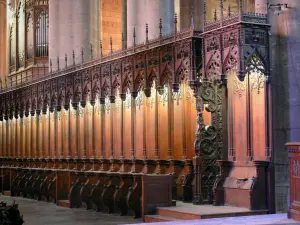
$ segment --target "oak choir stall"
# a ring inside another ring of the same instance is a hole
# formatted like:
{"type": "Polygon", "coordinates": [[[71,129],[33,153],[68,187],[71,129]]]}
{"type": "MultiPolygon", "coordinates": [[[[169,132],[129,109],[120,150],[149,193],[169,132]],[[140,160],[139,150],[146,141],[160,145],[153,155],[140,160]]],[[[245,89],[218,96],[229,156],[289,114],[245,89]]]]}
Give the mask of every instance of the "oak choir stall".
{"type": "MultiPolygon", "coordinates": [[[[14,73],[8,80],[8,86],[0,91],[0,140],[2,193],[54,202],[61,206],[94,208],[112,213],[128,214],[138,217],[155,212],[156,206],[170,206],[173,199],[200,204],[229,205],[272,211],[274,207],[271,201],[273,193],[272,172],[268,164],[272,161],[271,142],[271,77],[269,73],[269,52],[268,19],[266,15],[244,12],[241,0],[235,12],[225,9],[221,0],[219,15],[215,12],[213,21],[204,20],[204,31],[195,30],[193,12],[191,16],[189,28],[177,32],[177,16],[174,17],[174,33],[162,36],[163,21],[159,21],[160,36],[152,40],[148,39],[149,27],[145,27],[145,41],[141,45],[135,42],[136,34],[133,30],[133,46],[127,48],[122,37],[122,49],[116,52],[112,48],[112,38],[108,54],[103,54],[101,44],[99,57],[93,57],[93,45],[88,62],[83,62],[86,56],[81,50],[82,64],[75,64],[75,54],[65,57],[65,66],[55,59],[48,60],[50,73],[45,72],[48,67],[42,66],[48,55],[46,46],[38,44],[43,41],[48,31],[44,25],[48,19],[47,4],[29,8],[36,11],[35,18],[39,18],[40,25],[32,31],[40,32],[33,41],[33,51],[22,60],[11,60],[11,69],[33,62],[40,65],[24,73],[14,73]],[[55,63],[58,70],[52,72],[55,63]]],[[[206,5],[204,5],[204,18],[206,18],[206,5]]],[[[11,52],[16,52],[15,47],[11,47],[11,52]]]]}

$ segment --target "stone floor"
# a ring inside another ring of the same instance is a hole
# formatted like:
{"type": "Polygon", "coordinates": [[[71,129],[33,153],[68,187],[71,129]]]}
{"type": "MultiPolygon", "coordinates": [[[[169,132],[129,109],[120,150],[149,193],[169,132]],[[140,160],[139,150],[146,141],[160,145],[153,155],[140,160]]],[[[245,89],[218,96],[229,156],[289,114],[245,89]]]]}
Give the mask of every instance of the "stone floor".
{"type": "MultiPolygon", "coordinates": [[[[135,224],[138,225],[144,224],[141,219],[136,220],[131,217],[121,217],[117,215],[110,215],[97,212],[90,210],[86,211],[85,209],[72,209],[60,207],[53,204],[41,201],[38,201],[16,197],[9,197],[1,195],[0,197],[0,201],[4,201],[10,204],[15,200],[19,205],[19,208],[26,224],[31,225],[76,225],[97,225],[95,224],[108,225],[135,224]]],[[[233,217],[210,219],[183,221],[175,221],[163,223],[151,223],[151,225],[274,225],[278,224],[283,225],[300,225],[300,223],[286,218],[286,214],[277,214],[275,215],[247,216],[243,217],[233,217]]]]}
{"type": "Polygon", "coordinates": [[[46,202],[14,197],[8,197],[2,195],[0,198],[0,202],[4,201],[10,204],[15,200],[19,204],[19,208],[25,222],[25,224],[32,225],[97,225],[110,225],[127,224],[140,223],[143,221],[140,219],[136,220],[131,217],[123,217],[116,215],[110,215],[97,212],[93,210],[77,209],[71,209],[67,208],[59,207],[51,203],[46,202]]]}
{"type": "MultiPolygon", "coordinates": [[[[287,219],[287,214],[274,214],[272,215],[264,215],[252,216],[234,217],[218,218],[212,219],[190,220],[189,221],[185,220],[176,221],[168,222],[155,223],[151,223],[151,225],[280,225],[300,225],[300,222],[297,222],[293,220],[287,219]]],[[[135,225],[142,225],[142,223],[138,224],[135,225]]]]}

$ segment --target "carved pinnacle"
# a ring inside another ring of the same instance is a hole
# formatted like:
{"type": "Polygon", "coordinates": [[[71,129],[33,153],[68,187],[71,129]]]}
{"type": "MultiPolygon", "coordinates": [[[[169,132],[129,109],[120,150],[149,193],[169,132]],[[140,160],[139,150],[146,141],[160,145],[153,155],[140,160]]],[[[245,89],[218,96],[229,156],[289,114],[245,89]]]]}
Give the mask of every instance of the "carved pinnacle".
{"type": "Polygon", "coordinates": [[[175,13],[174,18],[174,25],[175,35],[177,32],[177,21],[178,23],[177,18],[177,13],[175,13]]]}
{"type": "Polygon", "coordinates": [[[124,33],[122,31],[122,50],[126,49],[125,48],[125,42],[124,33]]]}
{"type": "Polygon", "coordinates": [[[193,7],[191,7],[190,18],[191,16],[191,29],[194,30],[194,25],[195,27],[194,22],[194,14],[193,10],[194,12],[193,7]]]}
{"type": "Polygon", "coordinates": [[[214,21],[217,21],[217,10],[215,8],[214,13],[214,21]]]}
{"type": "Polygon", "coordinates": [[[112,54],[113,53],[112,40],[112,36],[110,36],[110,53],[112,54]]]}
{"type": "Polygon", "coordinates": [[[65,54],[65,68],[67,68],[67,54],[65,54]]]}
{"type": "Polygon", "coordinates": [[[57,57],[57,70],[59,71],[60,70],[59,63],[59,57],[57,57]]]}
{"type": "Polygon", "coordinates": [[[93,61],[93,46],[94,45],[90,44],[91,58],[93,61]]]}
{"type": "Polygon", "coordinates": [[[228,17],[230,17],[232,13],[231,12],[231,5],[229,3],[228,10],[228,17]]]}
{"type": "Polygon", "coordinates": [[[84,57],[83,46],[81,49],[82,63],[84,63],[84,57]]]}
{"type": "Polygon", "coordinates": [[[133,43],[135,47],[136,44],[136,31],[134,26],[133,35],[133,43]]]}
{"type": "Polygon", "coordinates": [[[103,55],[102,53],[103,53],[102,49],[103,51],[102,40],[100,40],[100,57],[104,56],[103,55]]]}
{"type": "Polygon", "coordinates": [[[148,23],[146,23],[146,44],[148,41],[148,23]]]}
{"type": "Polygon", "coordinates": [[[73,49],[73,57],[72,55],[73,59],[73,66],[75,66],[75,51],[73,49]]]}
{"type": "Polygon", "coordinates": [[[52,73],[52,59],[50,59],[50,73],[52,73]]]}
{"type": "Polygon", "coordinates": [[[160,17],[159,24],[159,31],[160,29],[159,36],[161,39],[162,35],[162,20],[160,17]]]}

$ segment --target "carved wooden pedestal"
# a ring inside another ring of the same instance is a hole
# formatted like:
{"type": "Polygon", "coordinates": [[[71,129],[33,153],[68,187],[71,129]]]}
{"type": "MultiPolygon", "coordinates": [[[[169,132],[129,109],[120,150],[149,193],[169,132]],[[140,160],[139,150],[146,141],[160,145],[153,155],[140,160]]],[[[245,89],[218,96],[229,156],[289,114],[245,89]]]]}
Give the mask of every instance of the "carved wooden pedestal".
{"type": "Polygon", "coordinates": [[[241,207],[245,207],[251,210],[263,210],[268,209],[268,168],[269,162],[263,161],[252,161],[240,162],[218,161],[221,168],[221,172],[214,186],[214,205],[228,205],[241,207]]]}

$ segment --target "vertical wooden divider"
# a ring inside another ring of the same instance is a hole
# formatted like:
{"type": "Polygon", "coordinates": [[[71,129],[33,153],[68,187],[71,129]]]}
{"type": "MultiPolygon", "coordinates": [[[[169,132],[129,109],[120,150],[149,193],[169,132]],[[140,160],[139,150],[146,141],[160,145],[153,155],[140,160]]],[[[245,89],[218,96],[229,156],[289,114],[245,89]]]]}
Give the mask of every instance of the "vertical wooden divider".
{"type": "Polygon", "coordinates": [[[36,147],[35,158],[39,158],[40,154],[40,115],[36,114],[36,147]]]}
{"type": "Polygon", "coordinates": [[[14,140],[15,136],[15,122],[13,117],[11,120],[11,124],[10,128],[11,132],[11,138],[10,136],[11,140],[10,139],[11,143],[11,147],[10,149],[11,153],[11,157],[15,158],[15,138],[14,140]]]}
{"type": "Polygon", "coordinates": [[[83,154],[83,158],[85,159],[87,158],[88,148],[88,137],[89,133],[88,128],[88,115],[89,117],[88,102],[85,107],[81,110],[83,110],[83,129],[84,133],[83,135],[84,139],[83,154]]]}
{"type": "Polygon", "coordinates": [[[23,117],[21,118],[20,119],[20,157],[23,158],[24,158],[24,152],[25,154],[24,147],[25,144],[24,139],[24,117],[23,117]]]}
{"type": "Polygon", "coordinates": [[[0,140],[0,156],[2,159],[3,155],[3,138],[4,134],[2,129],[3,125],[3,121],[0,121],[0,133],[1,131],[0,140]]]}
{"type": "Polygon", "coordinates": [[[51,149],[52,149],[53,141],[52,143],[52,139],[53,135],[52,137],[51,133],[52,128],[51,123],[51,116],[52,118],[50,110],[48,110],[48,158],[51,158],[52,154],[51,149]]]}
{"type": "Polygon", "coordinates": [[[110,159],[114,159],[114,154],[115,156],[114,150],[115,152],[114,139],[114,129],[113,122],[115,114],[116,106],[115,101],[114,103],[110,102],[110,108],[111,106],[110,115],[110,142],[111,140],[110,147],[111,150],[110,155],[110,159]]]}
{"type": "Polygon", "coordinates": [[[182,90],[182,146],[183,156],[183,160],[186,160],[187,158],[187,145],[186,128],[186,120],[187,118],[185,114],[186,102],[186,85],[184,81],[181,86],[182,90]]]}
{"type": "Polygon", "coordinates": [[[106,156],[105,151],[105,104],[103,104],[105,103],[101,104],[101,120],[100,118],[101,124],[101,152],[102,156],[101,154],[101,159],[105,159],[105,154],[106,156]]]}
{"type": "Polygon", "coordinates": [[[28,129],[29,136],[28,140],[28,144],[29,152],[28,150],[29,155],[28,153],[28,158],[32,158],[34,157],[33,154],[33,146],[34,148],[33,143],[34,145],[33,136],[33,132],[34,120],[34,116],[31,116],[29,113],[28,119],[29,121],[28,126],[29,124],[28,129]]]}
{"type": "Polygon", "coordinates": [[[96,143],[94,142],[96,142],[95,138],[96,140],[95,135],[96,137],[95,123],[96,119],[95,121],[95,104],[93,104],[92,107],[92,151],[91,158],[95,158],[96,156],[96,143]]]}
{"type": "Polygon", "coordinates": [[[168,136],[168,158],[169,160],[173,159],[174,155],[174,149],[173,145],[174,137],[174,117],[173,96],[173,92],[171,84],[169,84],[168,91],[168,136]]]}
{"type": "Polygon", "coordinates": [[[147,98],[145,94],[143,92],[143,160],[147,160],[148,158],[147,145],[147,141],[146,137],[147,139],[146,124],[146,114],[148,106],[147,105],[147,98]]]}
{"type": "Polygon", "coordinates": [[[120,131],[121,135],[120,134],[121,140],[121,150],[120,157],[123,161],[124,157],[124,102],[121,98],[121,110],[120,108],[121,112],[120,110],[121,116],[121,124],[120,128],[121,127],[120,131]]]}
{"type": "Polygon", "coordinates": [[[6,140],[7,138],[6,143],[6,157],[7,157],[11,156],[9,155],[10,149],[9,150],[10,144],[10,131],[9,127],[10,127],[9,119],[7,119],[6,122],[6,140]]]}
{"type": "Polygon", "coordinates": [[[136,111],[135,100],[135,96],[134,98],[131,94],[131,159],[134,160],[136,159],[135,144],[135,117],[136,111]]]}
{"type": "Polygon", "coordinates": [[[80,106],[78,106],[76,110],[76,153],[75,158],[77,158],[78,159],[80,155],[80,151],[79,153],[80,149],[80,106]]]}
{"type": "Polygon", "coordinates": [[[159,136],[158,138],[159,133],[158,132],[159,128],[158,125],[159,127],[158,121],[159,117],[158,119],[158,93],[156,88],[155,90],[155,154],[156,152],[155,156],[156,160],[159,160],[160,158],[159,140],[159,136]]]}
{"type": "Polygon", "coordinates": [[[67,158],[71,158],[72,156],[72,147],[71,143],[72,141],[72,137],[71,132],[72,132],[71,128],[72,124],[72,106],[70,103],[68,113],[68,117],[67,124],[68,130],[67,134],[68,133],[66,142],[68,142],[68,147],[67,158]]]}

